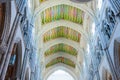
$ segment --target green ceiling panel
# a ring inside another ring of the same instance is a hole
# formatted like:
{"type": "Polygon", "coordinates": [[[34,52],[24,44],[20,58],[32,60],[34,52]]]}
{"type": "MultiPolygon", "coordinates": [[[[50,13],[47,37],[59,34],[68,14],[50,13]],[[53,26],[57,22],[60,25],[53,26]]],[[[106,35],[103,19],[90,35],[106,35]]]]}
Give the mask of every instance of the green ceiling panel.
{"type": "Polygon", "coordinates": [[[61,4],[63,5],[59,5],[48,8],[44,11],[41,13],[42,23],[43,24],[44,24],[58,20],[62,20],[60,19],[71,21],[75,23],[82,24],[83,22],[83,11],[82,11],[79,9],[78,8],[67,5],[61,4]]]}
{"type": "Polygon", "coordinates": [[[54,65],[58,63],[62,63],[72,67],[75,68],[75,63],[72,61],[66,58],[62,57],[57,57],[59,58],[56,58],[49,62],[46,66],[46,68],[47,68],[54,65]]]}
{"type": "Polygon", "coordinates": [[[54,40],[52,39],[63,37],[77,42],[80,42],[80,37],[81,37],[80,33],[79,33],[76,31],[68,27],[65,27],[61,26],[50,30],[44,34],[44,36],[43,41],[46,42],[50,40],[54,40]]]}
{"type": "Polygon", "coordinates": [[[77,56],[77,52],[78,53],[75,48],[72,47],[66,44],[60,43],[61,44],[57,44],[49,48],[45,53],[45,55],[46,57],[50,55],[54,54],[58,52],[66,52],[68,54],[75,56],[77,56]]]}

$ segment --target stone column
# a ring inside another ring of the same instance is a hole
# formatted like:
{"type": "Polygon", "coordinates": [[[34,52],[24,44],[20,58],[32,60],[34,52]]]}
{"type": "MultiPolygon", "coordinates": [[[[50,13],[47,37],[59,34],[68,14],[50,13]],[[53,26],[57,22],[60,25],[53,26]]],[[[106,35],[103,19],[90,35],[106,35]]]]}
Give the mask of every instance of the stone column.
{"type": "Polygon", "coordinates": [[[25,76],[25,71],[27,64],[26,64],[28,60],[29,56],[28,58],[29,51],[29,48],[25,48],[25,50],[24,55],[25,53],[24,57],[22,67],[21,71],[20,80],[24,80],[25,76]]]}
{"type": "Polygon", "coordinates": [[[102,44],[101,44],[103,48],[103,51],[107,58],[110,68],[111,72],[112,72],[113,78],[115,80],[119,80],[117,77],[113,63],[113,62],[109,53],[107,43],[104,39],[105,36],[103,34],[100,30],[97,30],[99,34],[100,38],[102,44]]]}
{"type": "Polygon", "coordinates": [[[18,11],[14,20],[14,22],[12,26],[12,31],[10,32],[11,36],[10,34],[8,44],[8,50],[7,48],[6,53],[3,57],[3,59],[0,66],[0,80],[4,80],[5,76],[8,66],[11,54],[11,52],[14,42],[13,41],[16,31],[16,30],[18,27],[19,22],[21,18],[21,15],[23,11],[25,6],[25,1],[27,0],[21,0],[21,5],[19,7],[18,11]]]}
{"type": "MultiPolygon", "coordinates": [[[[34,60],[35,60],[35,57],[37,57],[35,56],[35,49],[33,44],[34,43],[32,38],[32,27],[34,26],[32,24],[30,24],[29,20],[26,19],[26,24],[27,26],[23,25],[23,34],[24,34],[24,37],[23,37],[25,42],[25,45],[26,45],[25,53],[24,53],[24,60],[23,60],[24,61],[22,66],[21,76],[20,77],[21,77],[21,80],[23,80],[25,76],[26,63],[27,63],[27,60],[30,61],[30,67],[31,67],[31,79],[33,79],[34,77],[35,64],[34,64],[35,63],[34,60]]],[[[27,18],[27,17],[25,16],[27,18]]],[[[25,14],[26,15],[26,14],[25,14]]],[[[23,22],[24,22],[24,21],[23,22]]]]}
{"type": "Polygon", "coordinates": [[[6,52],[6,53],[3,58],[2,65],[1,63],[0,69],[2,69],[1,72],[2,72],[0,78],[2,79],[0,80],[4,80],[7,69],[9,62],[12,50],[14,43],[13,41],[16,31],[19,21],[20,17],[18,16],[21,14],[17,14],[16,16],[15,23],[13,28],[14,28],[12,33],[11,34],[10,40],[8,44],[8,46],[9,46],[7,51],[6,52]]]}

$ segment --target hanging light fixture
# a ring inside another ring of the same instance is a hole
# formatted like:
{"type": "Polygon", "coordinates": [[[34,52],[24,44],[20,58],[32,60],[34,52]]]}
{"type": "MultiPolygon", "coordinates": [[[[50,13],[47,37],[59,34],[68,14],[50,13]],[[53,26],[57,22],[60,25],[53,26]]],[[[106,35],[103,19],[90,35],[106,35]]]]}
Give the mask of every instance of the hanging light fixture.
{"type": "Polygon", "coordinates": [[[70,0],[70,1],[78,3],[83,2],[88,2],[93,0],[70,0]]]}

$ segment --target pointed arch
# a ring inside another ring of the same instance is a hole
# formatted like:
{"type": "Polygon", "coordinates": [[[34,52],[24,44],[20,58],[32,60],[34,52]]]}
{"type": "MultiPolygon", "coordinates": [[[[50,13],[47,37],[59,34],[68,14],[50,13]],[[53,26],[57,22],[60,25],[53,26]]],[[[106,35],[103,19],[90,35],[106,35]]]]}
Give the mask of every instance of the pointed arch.
{"type": "MultiPolygon", "coordinates": [[[[83,37],[84,40],[88,41],[88,37],[84,30],[82,25],[76,24],[76,23],[73,23],[69,21],[66,21],[66,20],[59,20],[60,21],[51,22],[42,26],[42,28],[40,28],[40,30],[38,30],[37,40],[39,40],[41,38],[41,36],[43,36],[43,34],[45,34],[48,31],[52,29],[59,27],[59,26],[64,26],[64,27],[67,27],[70,28],[78,32],[81,34],[81,37],[83,37]],[[61,23],[63,23],[61,24],[61,23]]],[[[38,29],[39,29],[39,28],[38,29]]]]}
{"type": "Polygon", "coordinates": [[[55,71],[61,69],[67,72],[72,76],[74,76],[72,77],[76,80],[79,80],[78,77],[77,73],[74,71],[76,70],[66,65],[59,63],[61,64],[57,64],[47,69],[46,70],[44,76],[44,80],[48,80],[46,79],[55,71]]]}
{"type": "Polygon", "coordinates": [[[79,43],[81,38],[81,34],[74,30],[68,27],[60,26],[59,27],[52,29],[46,32],[43,36],[43,42],[45,43],[49,41],[53,40],[57,38],[61,38],[62,37],[68,39],[72,41],[78,42],[79,43]]]}
{"type": "Polygon", "coordinates": [[[61,63],[69,66],[73,68],[77,67],[76,66],[76,64],[74,62],[67,58],[63,57],[60,56],[60,57],[55,58],[52,60],[48,62],[48,65],[47,63],[45,67],[48,68],[56,64],[57,64],[61,63]]]}
{"type": "Polygon", "coordinates": [[[76,57],[73,56],[68,54],[69,53],[61,52],[56,52],[58,53],[54,53],[54,54],[47,57],[45,57],[45,64],[46,64],[50,63],[48,62],[54,59],[55,58],[60,57],[64,57],[69,59],[75,63],[76,63],[76,57]]]}
{"type": "Polygon", "coordinates": [[[68,40],[63,38],[60,38],[53,40],[47,43],[43,46],[42,53],[46,53],[44,52],[49,49],[51,47],[57,44],[64,44],[68,45],[72,47],[77,51],[79,51],[80,45],[78,43],[74,42],[73,42],[70,40],[68,40]],[[45,47],[45,48],[44,49],[44,47],[45,47]]]}

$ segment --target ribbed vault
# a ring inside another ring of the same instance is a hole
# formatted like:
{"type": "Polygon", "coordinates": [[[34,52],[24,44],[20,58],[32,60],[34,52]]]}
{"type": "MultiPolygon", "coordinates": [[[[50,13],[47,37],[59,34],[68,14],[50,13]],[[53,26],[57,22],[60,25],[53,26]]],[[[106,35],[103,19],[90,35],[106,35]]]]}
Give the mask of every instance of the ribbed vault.
{"type": "Polygon", "coordinates": [[[59,52],[55,53],[46,57],[45,61],[45,65],[46,64],[50,63],[48,62],[54,59],[55,58],[60,57],[64,57],[68,59],[69,59],[75,63],[76,63],[76,59],[77,61],[76,57],[72,56],[74,55],[69,55],[68,53],[62,52],[59,52]]]}
{"type": "Polygon", "coordinates": [[[83,22],[83,18],[84,14],[83,16],[83,11],[75,7],[68,5],[63,4],[55,6],[45,9],[41,14],[42,24],[42,25],[45,24],[50,23],[48,22],[53,22],[54,21],[63,19],[66,20],[70,21],[80,24],[84,23],[83,22]]]}
{"type": "Polygon", "coordinates": [[[79,80],[78,77],[77,73],[75,72],[74,68],[71,67],[64,64],[59,63],[59,64],[54,65],[46,69],[45,73],[43,73],[47,75],[44,75],[44,80],[48,80],[46,79],[55,71],[60,69],[65,71],[69,73],[70,75],[71,73],[71,77],[72,75],[75,80],[79,80]]]}
{"type": "Polygon", "coordinates": [[[46,66],[46,68],[51,67],[51,66],[56,64],[61,63],[65,64],[73,68],[75,68],[75,63],[69,59],[68,59],[64,57],[58,57],[49,62],[46,66]]]}
{"type": "Polygon", "coordinates": [[[44,37],[43,38],[43,42],[48,42],[46,41],[52,40],[56,38],[64,37],[64,38],[78,42],[80,42],[80,40],[81,34],[72,29],[68,27],[61,26],[59,27],[58,27],[54,29],[52,29],[47,32],[43,35],[44,37]]]}
{"type": "Polygon", "coordinates": [[[74,47],[73,49],[73,47],[66,44],[60,43],[61,44],[57,44],[51,47],[47,50],[45,52],[45,56],[48,56],[56,53],[57,52],[64,52],[71,55],[76,56],[77,56],[77,52],[78,53],[74,47]]]}
{"type": "MultiPolygon", "coordinates": [[[[89,42],[90,36],[90,35],[87,31],[86,33],[86,28],[89,29],[91,29],[87,27],[91,25],[88,24],[89,25],[84,25],[85,21],[85,15],[89,16],[93,18],[94,14],[92,9],[87,6],[87,4],[82,4],[74,3],[69,0],[36,0],[35,2],[37,5],[35,9],[34,16],[36,18],[32,19],[35,20],[35,27],[36,25],[35,31],[37,48],[37,52],[40,57],[40,63],[42,63],[42,70],[44,71],[40,72],[43,74],[43,78],[46,79],[50,75],[48,74],[54,71],[53,67],[54,68],[61,66],[67,68],[66,70],[70,72],[75,78],[77,80],[81,71],[82,65],[84,60],[84,55],[86,54],[87,50],[87,46],[89,42]]],[[[86,18],[86,23],[87,23],[87,19],[86,18]]]]}
{"type": "Polygon", "coordinates": [[[95,17],[94,16],[93,10],[84,4],[80,4],[72,2],[69,0],[50,0],[44,1],[41,5],[39,0],[35,1],[38,3],[36,4],[40,6],[36,7],[35,11],[34,16],[38,16],[39,14],[40,13],[46,9],[54,6],[64,4],[65,5],[69,5],[77,8],[83,11],[84,12],[85,12],[91,16],[91,17],[95,17]],[[49,5],[48,6],[48,4],[49,4],[49,5]]]}

